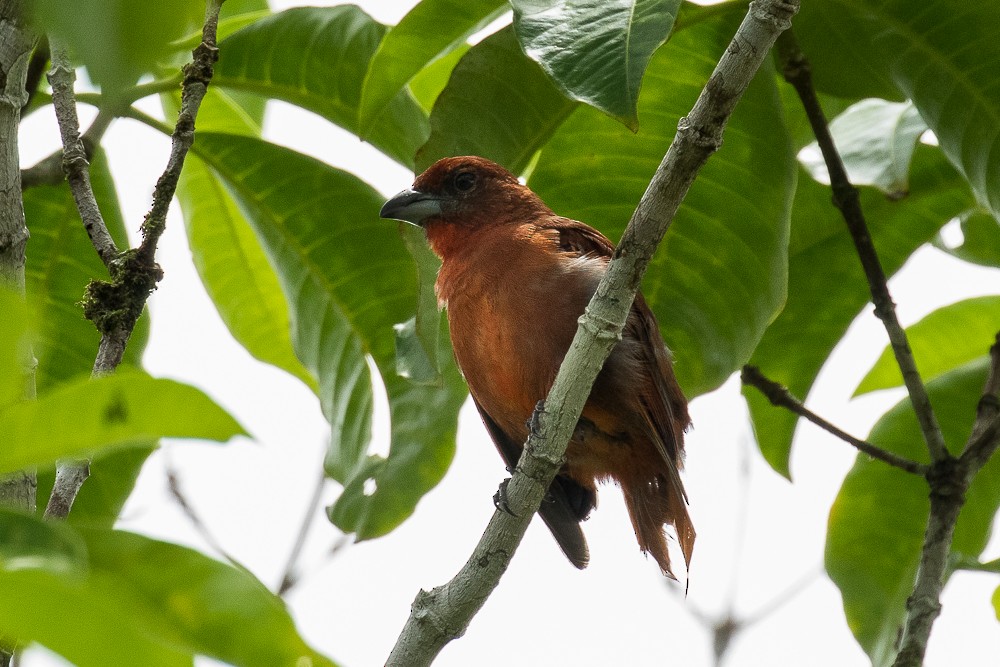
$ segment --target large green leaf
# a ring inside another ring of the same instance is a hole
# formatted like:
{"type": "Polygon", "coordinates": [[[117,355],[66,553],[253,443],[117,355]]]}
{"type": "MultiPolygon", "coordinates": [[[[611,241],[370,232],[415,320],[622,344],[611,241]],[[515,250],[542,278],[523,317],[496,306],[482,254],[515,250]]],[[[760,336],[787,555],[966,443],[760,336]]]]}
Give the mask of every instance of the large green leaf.
{"type": "MultiPolygon", "coordinates": [[[[195,267],[207,292],[232,336],[256,358],[287,371],[318,392],[316,380],[302,365],[293,351],[289,309],[276,274],[256,236],[226,188],[200,157],[193,153],[186,162],[178,184],[177,196],[184,214],[185,225],[195,267]]],[[[223,90],[210,88],[203,100],[198,119],[199,132],[224,132],[259,137],[261,127],[223,90]]],[[[176,113],[179,101],[175,96],[162,96],[165,109],[170,113],[176,113]]]]}
{"type": "Polygon", "coordinates": [[[113,375],[92,379],[86,378],[67,383],[33,401],[12,405],[0,412],[0,430],[5,436],[5,444],[0,454],[0,472],[9,472],[33,466],[50,464],[61,458],[81,457],[107,448],[129,444],[140,444],[161,437],[197,438],[220,441],[245,433],[237,422],[198,389],[169,380],[152,378],[138,371],[122,369],[113,375]]]}
{"type": "Polygon", "coordinates": [[[0,508],[0,572],[9,572],[27,569],[41,569],[74,577],[85,575],[86,549],[84,542],[77,533],[59,522],[43,523],[34,518],[7,508],[0,508]]]}
{"type": "MultiPolygon", "coordinates": [[[[644,278],[643,291],[658,319],[666,341],[675,352],[677,377],[689,397],[714,389],[746,361],[785,297],[788,218],[796,165],[785,133],[773,72],[766,64],[737,108],[729,124],[723,147],[707,164],[692,187],[644,278]]],[[[613,241],[619,238],[674,134],[678,120],[688,112],[711,73],[714,60],[728,45],[736,25],[729,15],[699,23],[675,35],[653,58],[639,102],[640,132],[635,134],[591,108],[579,107],[544,147],[528,183],[556,212],[598,227],[613,241]]]]}
{"type": "MultiPolygon", "coordinates": [[[[771,323],[751,359],[769,377],[786,386],[796,396],[805,398],[824,362],[871,297],[853,245],[840,214],[831,204],[830,190],[803,173],[796,192],[789,249],[789,297],[781,314],[771,323]]],[[[874,188],[861,188],[861,204],[886,275],[892,276],[916,248],[928,241],[951,218],[973,201],[967,185],[948,163],[938,149],[918,145],[912,165],[909,196],[893,201],[874,188]]],[[[798,418],[791,412],[775,408],[755,388],[744,388],[754,429],[762,454],[775,470],[788,477],[792,438],[798,418]]]]}
{"type": "MultiPolygon", "coordinates": [[[[358,109],[363,81],[370,61],[387,29],[355,6],[342,5],[333,7],[304,7],[287,10],[262,20],[230,36],[220,44],[220,60],[216,67],[212,85],[233,88],[287,101],[317,113],[349,131],[358,133],[358,109]],[[283,44],[296,44],[297,48],[276,48],[283,44]]],[[[412,167],[415,150],[426,140],[428,132],[427,120],[422,110],[403,89],[394,96],[378,119],[365,135],[365,139],[400,163],[412,167]]]]}
{"type": "MultiPolygon", "coordinates": [[[[938,309],[907,329],[907,336],[921,375],[925,382],[985,354],[1000,330],[1000,296],[988,296],[965,300],[938,309]]],[[[855,396],[879,389],[902,386],[903,380],[891,349],[888,345],[872,368],[861,381],[855,392],[855,396]]]]}
{"type": "Polygon", "coordinates": [[[501,164],[514,173],[522,172],[537,151],[567,117],[577,105],[559,92],[539,66],[524,55],[510,28],[505,28],[484,40],[469,50],[453,70],[447,85],[438,97],[431,114],[431,136],[416,154],[417,170],[421,171],[440,158],[457,155],[480,155],[501,164]]]}
{"type": "Polygon", "coordinates": [[[132,593],[137,599],[141,615],[149,615],[156,624],[157,634],[177,642],[188,652],[213,657],[235,665],[269,667],[277,665],[295,665],[332,666],[331,661],[310,649],[298,635],[283,602],[247,571],[209,558],[191,549],[120,531],[80,530],[87,544],[91,577],[104,580],[132,593]]]}
{"type": "Polygon", "coordinates": [[[950,244],[940,236],[934,241],[937,247],[960,259],[977,264],[993,267],[1000,267],[1000,222],[987,212],[978,207],[965,212],[959,216],[958,224],[962,235],[961,242],[957,244],[950,244]]]}
{"type": "Polygon", "coordinates": [[[669,36],[681,2],[675,0],[510,0],[514,10],[514,28],[526,54],[541,65],[568,97],[589,104],[622,122],[634,132],[639,124],[638,100],[644,73],[652,55],[669,36]]]}
{"type": "Polygon", "coordinates": [[[62,0],[37,0],[30,5],[41,33],[52,33],[68,44],[74,56],[86,66],[90,79],[99,84],[105,92],[112,95],[122,87],[133,84],[143,73],[153,71],[159,62],[175,51],[172,42],[183,37],[203,20],[205,3],[198,0],[176,0],[150,3],[143,0],[77,0],[70,11],[62,0]]]}
{"type": "Polygon", "coordinates": [[[504,0],[423,0],[407,13],[385,36],[369,63],[363,86],[359,110],[359,118],[363,136],[391,101],[415,75],[432,62],[465,42],[468,37],[484,27],[508,7],[504,0]]]}
{"type": "MultiPolygon", "coordinates": [[[[927,484],[921,477],[907,474],[861,454],[845,480],[831,510],[826,549],[826,568],[832,580],[840,588],[849,627],[876,667],[892,662],[908,598],[913,586],[929,509],[927,484]]],[[[955,455],[960,452],[969,434],[986,375],[989,360],[985,357],[930,381],[928,390],[948,446],[955,455]]],[[[994,457],[975,479],[966,495],[966,502],[957,524],[952,547],[955,557],[976,559],[985,547],[993,520],[1000,503],[1000,459],[994,457]]],[[[904,399],[878,421],[868,438],[873,444],[911,459],[927,461],[927,450],[909,400],[904,399]]]]}
{"type": "Polygon", "coordinates": [[[996,215],[1000,214],[1000,46],[995,28],[1000,22],[1000,4],[993,2],[966,2],[962,0],[927,0],[919,4],[919,12],[910,0],[834,0],[805,4],[795,22],[806,56],[813,60],[817,84],[838,95],[892,96],[891,86],[913,101],[930,128],[934,131],[944,152],[969,180],[980,201],[996,215]]]}
{"type": "Polygon", "coordinates": [[[333,430],[327,472],[346,487],[331,512],[338,526],[363,538],[385,534],[411,514],[418,499],[441,479],[453,454],[457,413],[466,391],[447,354],[439,355],[444,367],[442,387],[420,386],[396,375],[394,325],[412,317],[418,288],[415,266],[393,224],[377,218],[383,199],[378,193],[352,175],[286,149],[245,137],[207,133],[200,135],[194,149],[222,177],[261,240],[277,272],[291,308],[294,348],[307,369],[319,378],[321,402],[333,430]],[[391,444],[388,460],[366,455],[370,435],[372,384],[364,356],[373,358],[388,393],[391,423],[391,444]]]}
{"type": "MultiPolygon", "coordinates": [[[[87,235],[68,186],[64,183],[56,186],[37,186],[26,191],[24,197],[25,215],[31,238],[26,260],[26,292],[34,310],[37,332],[33,352],[38,360],[37,383],[40,392],[44,392],[66,381],[91,372],[101,337],[91,322],[84,319],[79,303],[91,279],[108,279],[108,272],[96,253],[87,235]]],[[[120,248],[126,247],[127,237],[114,183],[103,154],[99,151],[92,159],[90,171],[94,191],[106,225],[120,248]]],[[[127,346],[125,362],[138,365],[148,329],[148,318],[143,316],[127,346]]]]}
{"type": "Polygon", "coordinates": [[[193,655],[205,655],[236,665],[268,667],[275,665],[333,665],[330,661],[309,648],[298,635],[284,605],[247,571],[213,560],[193,550],[128,533],[103,529],[72,530],[67,524],[54,524],[7,512],[0,512],[0,534],[4,537],[0,551],[0,584],[5,592],[0,605],[0,627],[23,640],[35,640],[82,667],[112,664],[131,665],[191,665],[193,655]],[[72,610],[72,622],[66,622],[66,610],[72,610]]]}
{"type": "MultiPolygon", "coordinates": [[[[879,99],[867,99],[853,105],[833,119],[829,127],[851,183],[857,186],[873,185],[892,197],[904,196],[907,192],[910,163],[916,143],[927,127],[912,104],[887,102],[879,99]]],[[[827,166],[816,141],[814,141],[798,154],[803,165],[815,179],[826,184],[830,182],[827,166]]]]}

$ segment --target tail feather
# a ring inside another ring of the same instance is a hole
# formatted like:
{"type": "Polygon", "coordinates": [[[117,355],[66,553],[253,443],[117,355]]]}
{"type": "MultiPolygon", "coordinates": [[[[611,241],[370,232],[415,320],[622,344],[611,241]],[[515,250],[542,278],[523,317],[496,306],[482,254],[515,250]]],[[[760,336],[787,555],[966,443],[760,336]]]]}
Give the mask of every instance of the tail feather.
{"type": "Polygon", "coordinates": [[[664,575],[676,580],[670,565],[670,559],[664,525],[674,526],[685,562],[685,568],[689,567],[695,539],[695,531],[686,506],[683,489],[666,481],[663,477],[658,475],[654,480],[632,482],[621,480],[625,501],[640,548],[643,552],[653,556],[664,575]]]}

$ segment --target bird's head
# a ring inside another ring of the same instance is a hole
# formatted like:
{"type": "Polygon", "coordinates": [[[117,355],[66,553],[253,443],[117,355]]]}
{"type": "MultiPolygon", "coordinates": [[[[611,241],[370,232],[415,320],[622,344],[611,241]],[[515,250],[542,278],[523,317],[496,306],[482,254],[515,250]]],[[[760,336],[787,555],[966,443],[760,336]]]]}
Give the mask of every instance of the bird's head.
{"type": "Polygon", "coordinates": [[[380,212],[380,217],[400,220],[423,227],[436,223],[455,224],[469,226],[513,220],[527,213],[536,213],[540,210],[548,210],[538,197],[512,174],[498,164],[477,156],[442,158],[417,177],[411,188],[402,191],[385,203],[380,212]]]}

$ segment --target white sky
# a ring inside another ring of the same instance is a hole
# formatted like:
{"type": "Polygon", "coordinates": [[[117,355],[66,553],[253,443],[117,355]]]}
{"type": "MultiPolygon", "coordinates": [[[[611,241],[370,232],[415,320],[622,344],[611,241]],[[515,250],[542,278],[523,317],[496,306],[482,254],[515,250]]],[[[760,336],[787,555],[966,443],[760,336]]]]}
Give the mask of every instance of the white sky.
{"type": "MultiPolygon", "coordinates": [[[[821,572],[828,509],[855,456],[849,447],[807,424],[800,430],[792,456],[793,485],[771,471],[755,450],[737,380],[692,403],[694,429],[689,435],[686,480],[698,536],[687,600],[639,552],[618,490],[602,487],[599,508],[585,525],[593,563],[582,573],[570,566],[540,522],[534,522],[500,585],[463,637],[446,647],[436,664],[442,667],[501,664],[599,666],[712,665],[710,635],[695,617],[699,612],[715,619],[731,604],[739,616],[755,614],[804,577],[813,577],[805,590],[736,638],[728,665],[863,665],[868,663],[846,626],[837,590],[821,572]]],[[[148,461],[119,527],[209,550],[167,494],[164,469],[169,459],[180,472],[185,493],[221,545],[272,588],[277,584],[317,476],[328,430],[314,396],[296,380],[249,357],[230,337],[205,294],[191,264],[178,206],[174,206],[157,256],[167,275],[151,300],[153,328],[145,359],[150,373],[199,386],[235,415],[256,438],[225,445],[169,442],[148,461]]],[[[444,481],[421,501],[412,519],[386,538],[347,547],[327,563],[321,557],[339,534],[319,512],[302,561],[311,572],[287,598],[301,632],[312,645],[347,667],[383,664],[419,590],[445,583],[462,566],[493,512],[492,496],[506,473],[474,410],[466,406],[461,415],[457,456],[444,481]]],[[[1000,650],[1000,632],[989,601],[998,579],[991,575],[958,573],[949,584],[928,653],[927,665],[993,665],[1000,650]]],[[[388,196],[409,184],[413,175],[320,117],[282,103],[271,103],[267,114],[266,138],[354,172],[388,196]]],[[[870,312],[856,321],[810,395],[809,405],[853,434],[864,436],[876,418],[902,396],[895,390],[848,402],[854,387],[884,347],[884,333],[870,312]]],[[[971,267],[934,250],[921,250],[890,284],[903,322],[909,324],[938,307],[969,296],[1000,293],[1000,272],[971,267]]],[[[105,140],[128,225],[133,233],[148,208],[153,185],[167,159],[168,143],[162,135],[127,119],[113,125],[105,140]]],[[[47,110],[28,118],[22,138],[23,164],[31,164],[58,146],[54,118],[47,110]]],[[[359,3],[382,22],[395,23],[413,2],[367,0],[359,3]]],[[[25,667],[62,662],[38,649],[26,656],[25,667]]],[[[385,426],[376,429],[376,447],[385,449],[385,426]]],[[[331,483],[323,496],[326,505],[337,495],[331,483]]],[[[147,100],[143,108],[159,115],[156,100],[147,100]]],[[[995,540],[984,557],[1000,556],[995,540]]],[[[293,3],[271,0],[276,11],[293,3]]],[[[85,126],[92,113],[82,110],[85,126]]]]}

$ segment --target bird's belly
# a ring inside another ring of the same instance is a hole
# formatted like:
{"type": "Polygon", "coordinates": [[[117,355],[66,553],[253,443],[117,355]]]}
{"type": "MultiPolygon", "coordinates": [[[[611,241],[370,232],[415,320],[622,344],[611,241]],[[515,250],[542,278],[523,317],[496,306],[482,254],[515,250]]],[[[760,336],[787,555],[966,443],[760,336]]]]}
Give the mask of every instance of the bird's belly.
{"type": "Polygon", "coordinates": [[[452,338],[456,359],[475,398],[505,432],[517,438],[527,437],[526,423],[538,401],[544,399],[571,341],[557,331],[549,330],[525,319],[512,319],[501,316],[490,304],[479,308],[472,318],[449,304],[452,338]],[[475,332],[465,329],[473,321],[475,332]]]}

